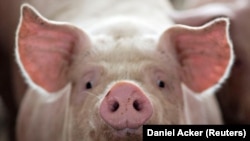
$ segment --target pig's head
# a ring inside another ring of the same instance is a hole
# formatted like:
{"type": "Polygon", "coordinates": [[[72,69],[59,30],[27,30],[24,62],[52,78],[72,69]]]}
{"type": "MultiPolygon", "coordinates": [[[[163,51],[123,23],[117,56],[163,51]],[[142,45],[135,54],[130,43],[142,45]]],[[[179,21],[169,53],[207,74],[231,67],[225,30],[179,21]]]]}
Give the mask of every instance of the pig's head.
{"type": "Polygon", "coordinates": [[[76,140],[91,138],[95,139],[99,138],[120,139],[132,137],[133,139],[140,138],[141,128],[143,124],[183,124],[187,123],[185,118],[183,84],[193,91],[194,96],[202,95],[203,91],[214,88],[225,79],[233,59],[232,47],[228,35],[228,19],[217,19],[201,27],[191,27],[179,25],[174,26],[166,30],[161,36],[157,36],[142,34],[136,30],[133,36],[115,37],[111,34],[95,35],[88,33],[72,25],[65,23],[52,22],[42,17],[27,5],[22,7],[22,15],[17,34],[17,44],[16,53],[18,63],[24,75],[31,87],[48,96],[56,94],[67,85],[70,85],[68,118],[69,135],[76,140]]]}

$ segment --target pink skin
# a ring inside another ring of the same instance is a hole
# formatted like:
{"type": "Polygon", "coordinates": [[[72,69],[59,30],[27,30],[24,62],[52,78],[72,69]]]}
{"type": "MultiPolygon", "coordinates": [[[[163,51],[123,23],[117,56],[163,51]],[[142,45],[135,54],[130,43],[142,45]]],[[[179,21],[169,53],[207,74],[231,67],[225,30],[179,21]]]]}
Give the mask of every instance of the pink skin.
{"type": "Polygon", "coordinates": [[[132,129],[136,129],[143,125],[152,115],[153,113],[153,109],[151,104],[147,97],[143,94],[142,90],[137,86],[128,82],[119,82],[113,86],[103,100],[100,107],[100,114],[104,121],[113,128],[118,130],[122,130],[127,128],[132,129]]]}
{"type": "Polygon", "coordinates": [[[17,136],[19,141],[59,141],[66,140],[83,141],[113,141],[142,140],[142,125],[147,124],[217,124],[221,123],[220,115],[216,103],[212,105],[209,100],[214,101],[214,96],[202,93],[207,90],[214,91],[222,81],[224,81],[229,72],[233,57],[233,50],[228,36],[228,19],[219,19],[212,21],[205,25],[198,28],[178,25],[170,27],[159,36],[142,36],[148,30],[135,24],[130,25],[134,35],[122,37],[111,34],[105,35],[106,31],[114,34],[113,26],[105,27],[104,36],[88,34],[82,29],[70,24],[53,22],[41,17],[31,6],[24,5],[22,9],[22,16],[17,33],[16,53],[17,61],[29,85],[28,91],[22,103],[17,122],[17,136]]]}

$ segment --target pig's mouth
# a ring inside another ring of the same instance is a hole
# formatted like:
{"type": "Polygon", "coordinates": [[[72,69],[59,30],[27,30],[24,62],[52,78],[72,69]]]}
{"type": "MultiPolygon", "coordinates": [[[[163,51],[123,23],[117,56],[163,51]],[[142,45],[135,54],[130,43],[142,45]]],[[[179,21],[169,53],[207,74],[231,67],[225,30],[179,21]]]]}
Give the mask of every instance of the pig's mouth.
{"type": "Polygon", "coordinates": [[[129,128],[119,129],[120,130],[113,129],[112,133],[113,133],[114,136],[121,137],[126,137],[137,136],[141,136],[142,134],[142,128],[141,127],[136,129],[129,128]]]}
{"type": "Polygon", "coordinates": [[[111,130],[110,129],[108,134],[104,135],[106,139],[106,140],[115,141],[129,141],[127,140],[134,141],[141,141],[142,139],[142,128],[134,129],[130,128],[126,128],[119,130],[117,130],[113,128],[111,130]]]}

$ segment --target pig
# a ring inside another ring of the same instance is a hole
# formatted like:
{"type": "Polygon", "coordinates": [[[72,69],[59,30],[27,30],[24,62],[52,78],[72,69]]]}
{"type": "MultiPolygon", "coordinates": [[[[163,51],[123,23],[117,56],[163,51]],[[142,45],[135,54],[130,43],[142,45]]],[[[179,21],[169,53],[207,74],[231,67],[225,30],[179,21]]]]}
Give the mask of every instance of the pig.
{"type": "Polygon", "coordinates": [[[236,58],[233,66],[231,75],[228,80],[216,94],[221,108],[222,110],[223,118],[227,124],[250,124],[250,96],[249,90],[250,77],[249,73],[250,69],[250,50],[249,46],[250,42],[249,38],[250,34],[250,4],[249,0],[231,0],[226,3],[222,0],[223,1],[217,1],[217,3],[212,3],[191,9],[182,11],[173,12],[172,17],[175,22],[179,24],[184,24],[192,26],[198,26],[203,24],[211,20],[222,16],[230,18],[231,22],[230,35],[234,44],[236,58]]]}
{"type": "Polygon", "coordinates": [[[168,1],[141,0],[117,1],[108,0],[100,2],[100,1],[80,1],[72,11],[65,9],[65,22],[61,22],[63,13],[58,16],[57,21],[48,19],[42,16],[35,8],[28,4],[23,4],[21,8],[21,15],[16,34],[16,46],[15,53],[17,62],[26,81],[29,86],[20,107],[17,122],[17,141],[67,141],[71,140],[78,141],[87,141],[142,140],[142,126],[148,124],[222,124],[221,114],[214,93],[227,78],[230,74],[230,69],[234,59],[233,46],[229,34],[229,20],[225,18],[219,18],[198,27],[194,27],[182,25],[175,25],[171,19],[166,17],[166,13],[170,13],[172,9],[168,1]]]}

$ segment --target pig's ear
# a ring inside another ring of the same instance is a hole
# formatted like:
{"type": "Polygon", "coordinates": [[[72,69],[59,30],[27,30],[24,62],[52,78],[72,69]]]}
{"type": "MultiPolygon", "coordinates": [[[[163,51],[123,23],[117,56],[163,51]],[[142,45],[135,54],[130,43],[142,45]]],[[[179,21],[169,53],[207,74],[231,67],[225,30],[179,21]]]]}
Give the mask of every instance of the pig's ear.
{"type": "Polygon", "coordinates": [[[225,18],[221,18],[213,21],[201,27],[190,27],[182,25],[177,25],[171,28],[165,32],[162,36],[160,43],[160,49],[172,47],[174,51],[177,57],[176,57],[181,67],[181,78],[185,85],[195,92],[200,93],[214,85],[223,81],[228,74],[234,58],[231,41],[230,41],[228,32],[229,28],[229,20],[225,18]]]}
{"type": "Polygon", "coordinates": [[[22,14],[17,31],[16,44],[16,54],[18,63],[22,70],[29,83],[33,86],[37,86],[48,92],[55,92],[63,88],[69,82],[68,73],[73,58],[75,54],[82,46],[86,47],[87,46],[86,42],[88,42],[87,36],[80,30],[68,24],[64,23],[58,23],[49,21],[41,16],[35,9],[28,5],[24,4],[21,11],[22,14]]]}

